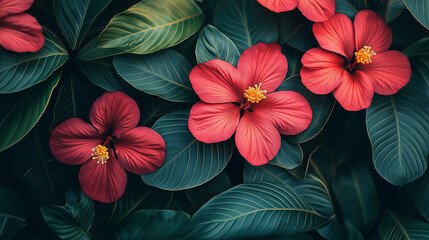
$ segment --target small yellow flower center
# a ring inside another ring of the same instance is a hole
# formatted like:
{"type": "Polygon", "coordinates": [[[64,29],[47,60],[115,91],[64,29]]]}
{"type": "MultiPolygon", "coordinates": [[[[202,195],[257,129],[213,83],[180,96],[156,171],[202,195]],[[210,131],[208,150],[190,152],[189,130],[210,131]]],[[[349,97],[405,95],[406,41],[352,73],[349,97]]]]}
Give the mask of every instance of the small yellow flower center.
{"type": "Polygon", "coordinates": [[[250,87],[246,90],[245,91],[244,95],[250,103],[259,103],[262,99],[266,99],[266,96],[263,95],[268,92],[265,90],[260,90],[261,84],[260,82],[259,85],[254,85],[254,87],[250,87]]]}
{"type": "Polygon", "coordinates": [[[107,147],[101,145],[97,145],[97,146],[91,149],[93,151],[92,156],[93,159],[98,159],[97,164],[102,163],[100,164],[105,164],[109,158],[109,155],[107,147]]]}
{"type": "Polygon", "coordinates": [[[371,57],[376,55],[377,54],[373,51],[372,51],[370,46],[365,46],[357,52],[355,52],[355,54],[356,62],[360,64],[368,64],[372,62],[371,57]]]}

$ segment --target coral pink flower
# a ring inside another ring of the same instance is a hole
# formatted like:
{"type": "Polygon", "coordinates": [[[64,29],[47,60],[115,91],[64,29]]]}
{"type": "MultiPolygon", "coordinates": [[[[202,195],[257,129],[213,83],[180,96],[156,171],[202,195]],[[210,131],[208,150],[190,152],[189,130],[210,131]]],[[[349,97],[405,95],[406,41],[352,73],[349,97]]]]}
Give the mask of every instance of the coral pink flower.
{"type": "Polygon", "coordinates": [[[136,102],[125,94],[120,92],[104,94],[93,103],[90,113],[90,120],[92,125],[78,118],[71,118],[58,125],[52,132],[50,138],[50,149],[55,158],[66,164],[73,165],[83,164],[79,173],[79,179],[81,187],[84,193],[91,198],[106,203],[117,200],[124,192],[127,180],[127,174],[123,168],[135,174],[144,174],[153,172],[162,165],[165,155],[165,143],[161,136],[152,129],[145,127],[136,127],[140,117],[140,112],[136,102]]]}
{"type": "Polygon", "coordinates": [[[269,44],[259,43],[244,51],[238,62],[237,68],[224,61],[217,59],[200,64],[193,68],[189,77],[195,91],[202,101],[197,102],[191,109],[188,124],[191,132],[197,140],[207,143],[213,143],[227,140],[235,133],[235,141],[240,154],[253,165],[262,165],[274,158],[280,148],[281,138],[279,133],[292,135],[300,133],[308,127],[312,118],[312,112],[308,102],[303,96],[295,92],[289,91],[274,92],[285,78],[287,71],[287,61],[285,56],[281,54],[280,45],[273,43],[269,44]]]}
{"type": "Polygon", "coordinates": [[[327,94],[333,91],[335,97],[345,110],[355,111],[367,108],[370,106],[374,92],[383,95],[390,95],[395,93],[409,82],[411,75],[410,63],[405,55],[398,51],[388,51],[392,41],[392,32],[385,22],[374,11],[364,10],[358,13],[354,20],[354,25],[348,17],[341,13],[336,13],[329,21],[313,24],[313,31],[321,47],[308,50],[301,59],[303,66],[301,70],[302,83],[311,91],[317,94],[327,94]]]}
{"type": "Polygon", "coordinates": [[[270,10],[278,13],[281,12],[293,10],[296,7],[301,11],[306,18],[314,22],[322,22],[327,20],[333,16],[335,12],[335,0],[258,0],[259,3],[264,6],[270,10]]]}
{"type": "Polygon", "coordinates": [[[35,52],[41,49],[45,42],[42,28],[35,18],[23,12],[31,7],[33,0],[0,0],[0,45],[6,49],[16,52],[35,52]]]}

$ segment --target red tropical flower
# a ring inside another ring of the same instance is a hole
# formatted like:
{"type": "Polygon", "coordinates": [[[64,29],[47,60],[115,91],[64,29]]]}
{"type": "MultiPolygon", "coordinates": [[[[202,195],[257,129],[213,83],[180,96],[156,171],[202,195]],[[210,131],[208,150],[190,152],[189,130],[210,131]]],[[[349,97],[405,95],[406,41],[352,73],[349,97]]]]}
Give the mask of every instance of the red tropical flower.
{"type": "Polygon", "coordinates": [[[35,52],[41,49],[45,42],[42,28],[35,18],[23,12],[31,7],[33,0],[0,0],[0,45],[6,49],[16,52],[35,52]]]}
{"type": "Polygon", "coordinates": [[[260,4],[264,6],[270,10],[278,13],[281,12],[293,10],[296,6],[306,18],[314,22],[322,22],[327,20],[333,16],[335,12],[335,0],[257,0],[260,4]]]}
{"type": "Polygon", "coordinates": [[[202,101],[197,102],[190,111],[189,128],[197,140],[207,143],[213,143],[227,140],[235,133],[235,141],[240,154],[250,163],[255,166],[264,164],[274,158],[280,148],[281,140],[279,133],[291,135],[300,133],[308,127],[312,118],[312,112],[308,102],[303,96],[295,92],[289,91],[274,92],[284,80],[288,67],[286,57],[280,53],[280,45],[273,43],[269,44],[259,43],[244,51],[238,62],[237,69],[227,62],[217,59],[200,64],[193,68],[189,77],[195,91],[202,101]]]}
{"type": "Polygon", "coordinates": [[[392,50],[388,51],[392,41],[392,33],[390,29],[377,13],[369,10],[362,10],[355,16],[354,23],[345,15],[337,12],[329,21],[313,24],[313,31],[321,47],[308,50],[302,58],[303,67],[301,71],[302,82],[309,90],[317,94],[327,94],[333,91],[335,97],[345,110],[355,111],[367,108],[370,106],[374,92],[383,95],[390,95],[395,93],[409,82],[411,75],[411,69],[410,64],[406,56],[400,52],[392,50]]]}
{"type": "Polygon", "coordinates": [[[159,168],[163,163],[165,155],[165,143],[161,136],[152,129],[145,127],[136,127],[140,117],[140,112],[136,102],[125,94],[121,92],[114,92],[104,94],[93,103],[90,113],[90,120],[92,125],[78,118],[71,118],[58,125],[52,132],[50,138],[50,149],[55,158],[66,164],[73,165],[83,164],[79,173],[79,180],[83,192],[91,198],[103,202],[111,202],[117,200],[124,192],[127,180],[127,175],[124,169],[138,175],[150,173],[159,168]]]}

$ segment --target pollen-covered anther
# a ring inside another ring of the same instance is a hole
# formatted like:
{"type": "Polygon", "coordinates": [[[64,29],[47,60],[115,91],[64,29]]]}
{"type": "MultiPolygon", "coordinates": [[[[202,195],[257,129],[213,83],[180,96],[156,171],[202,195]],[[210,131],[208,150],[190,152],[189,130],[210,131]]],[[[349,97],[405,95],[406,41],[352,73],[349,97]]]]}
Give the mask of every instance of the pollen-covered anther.
{"type": "Polygon", "coordinates": [[[92,156],[93,159],[98,159],[97,164],[102,163],[100,164],[105,164],[109,158],[109,155],[107,147],[101,145],[97,145],[97,146],[91,149],[93,151],[92,156]]]}
{"type": "Polygon", "coordinates": [[[254,85],[254,87],[250,87],[246,90],[245,91],[244,95],[250,103],[258,103],[262,100],[267,98],[266,97],[264,94],[268,93],[267,92],[266,90],[261,90],[260,88],[262,84],[263,83],[259,83],[259,85],[254,85]]]}
{"type": "Polygon", "coordinates": [[[357,52],[355,52],[355,54],[356,62],[360,64],[368,64],[372,62],[371,57],[376,55],[377,54],[373,51],[372,51],[370,46],[365,46],[357,52]]]}

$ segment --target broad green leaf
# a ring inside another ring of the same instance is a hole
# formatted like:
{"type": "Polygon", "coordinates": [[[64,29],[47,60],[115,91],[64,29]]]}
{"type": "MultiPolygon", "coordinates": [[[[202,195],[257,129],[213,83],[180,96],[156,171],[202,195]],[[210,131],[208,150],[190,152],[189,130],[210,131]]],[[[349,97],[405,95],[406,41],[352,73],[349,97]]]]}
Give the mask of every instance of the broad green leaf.
{"type": "Polygon", "coordinates": [[[80,50],[77,56],[78,60],[88,61],[103,58],[120,54],[124,53],[124,51],[119,49],[113,48],[102,48],[98,46],[97,45],[97,39],[95,38],[90,41],[81,49],[80,50]]]}
{"type": "Polygon", "coordinates": [[[418,22],[419,22],[427,29],[429,29],[429,3],[428,1],[416,0],[403,0],[404,3],[407,8],[415,18],[418,22]]]}
{"type": "Polygon", "coordinates": [[[69,189],[78,185],[78,171],[79,167],[68,166],[56,160],[51,153],[49,147],[49,130],[47,125],[47,121],[44,117],[35,128],[20,142],[10,149],[10,154],[13,156],[9,160],[13,173],[18,177],[22,185],[23,190],[34,205],[39,206],[50,204],[62,204],[64,201],[64,195],[69,189]]]}
{"type": "Polygon", "coordinates": [[[134,87],[149,94],[158,96],[164,99],[175,102],[194,102],[198,99],[192,88],[189,78],[189,74],[193,66],[180,54],[175,51],[167,49],[150,55],[123,55],[115,57],[113,64],[119,75],[134,87]]]}
{"type": "Polygon", "coordinates": [[[312,31],[312,27],[313,23],[305,18],[298,9],[297,10],[289,11],[278,14],[276,16],[278,20],[279,34],[279,44],[287,44],[292,47],[302,52],[306,52],[309,48],[318,47],[318,44],[316,40],[312,31]]]}
{"type": "Polygon", "coordinates": [[[334,214],[333,204],[328,189],[322,181],[313,175],[308,175],[305,179],[301,180],[297,179],[283,169],[272,165],[266,165],[257,167],[247,164],[244,170],[244,183],[267,182],[280,183],[292,189],[297,195],[301,197],[303,201],[312,206],[318,213],[327,218],[332,217],[334,214]]]}
{"type": "Polygon", "coordinates": [[[423,38],[418,41],[414,42],[414,43],[409,45],[403,52],[407,57],[411,59],[411,63],[413,60],[417,59],[421,61],[427,65],[429,65],[429,38],[423,38]]]}
{"type": "Polygon", "coordinates": [[[336,216],[331,219],[324,225],[316,229],[319,234],[325,238],[329,240],[341,240],[346,239],[343,227],[340,223],[337,217],[336,216]]]}
{"type": "Polygon", "coordinates": [[[107,91],[112,92],[117,91],[128,92],[129,90],[134,88],[131,86],[120,77],[116,71],[113,65],[113,59],[109,58],[104,59],[99,59],[91,61],[82,62],[80,61],[77,62],[77,66],[88,79],[92,83],[97,86],[107,91]]]}
{"type": "Polygon", "coordinates": [[[184,212],[169,210],[141,210],[136,212],[126,219],[122,225],[122,229],[117,240],[139,240],[143,239],[147,240],[168,239],[177,239],[181,234],[190,218],[188,214],[184,212]]]}
{"type": "Polygon", "coordinates": [[[238,0],[222,0],[217,5],[214,14],[214,25],[234,42],[240,53],[256,43],[262,42],[266,43],[277,42],[278,34],[277,23],[273,13],[256,2],[258,1],[238,0]]]}
{"type": "Polygon", "coordinates": [[[275,91],[294,91],[299,93],[303,95],[308,101],[313,112],[313,117],[312,121],[307,129],[297,135],[287,137],[288,141],[292,143],[302,143],[310,140],[316,136],[322,130],[329,118],[335,105],[335,101],[332,96],[328,95],[316,95],[311,92],[302,84],[299,76],[291,76],[284,80],[280,87],[275,91]]]}
{"type": "Polygon", "coordinates": [[[60,77],[60,73],[56,71],[50,79],[31,88],[19,93],[3,95],[0,95],[0,116],[2,116],[0,123],[0,136],[2,136],[0,140],[0,152],[10,147],[18,142],[27,135],[30,130],[35,126],[44,112],[50,100],[52,92],[58,83],[60,77]]]}
{"type": "Polygon", "coordinates": [[[420,178],[402,187],[404,189],[408,196],[422,216],[428,221],[429,221],[429,203],[428,205],[429,199],[429,174],[425,174],[420,178]]]}
{"type": "Polygon", "coordinates": [[[223,171],[213,179],[202,185],[185,191],[188,198],[192,203],[196,207],[200,207],[213,197],[227,190],[232,187],[231,181],[225,171],[223,171]]]}
{"type": "Polygon", "coordinates": [[[281,140],[281,145],[279,150],[277,154],[269,163],[286,169],[292,169],[298,166],[302,163],[304,157],[303,154],[301,147],[297,144],[290,144],[286,141],[284,137],[282,137],[281,140]]]}
{"type": "Polygon", "coordinates": [[[349,17],[350,18],[352,18],[361,10],[368,8],[367,1],[365,0],[335,0],[335,8],[336,8],[335,12],[342,13],[343,13],[349,17]]]}
{"type": "Polygon", "coordinates": [[[195,51],[198,64],[206,62],[213,59],[219,59],[227,62],[235,66],[237,65],[240,54],[236,46],[226,35],[221,32],[215,27],[211,25],[207,25],[201,32],[197,42],[195,51]]]}
{"type": "Polygon", "coordinates": [[[290,188],[285,185],[279,183],[261,182],[238,185],[221,194],[214,197],[196,212],[193,216],[188,226],[192,231],[190,236],[200,239],[227,239],[241,237],[251,237],[264,236],[272,234],[286,233],[291,234],[303,232],[311,230],[319,226],[325,219],[322,215],[318,213],[298,195],[290,188]]]}
{"type": "Polygon", "coordinates": [[[346,237],[347,240],[363,240],[365,239],[360,231],[352,224],[348,222],[346,222],[343,226],[346,237]]]}
{"type": "Polygon", "coordinates": [[[197,141],[190,132],[188,126],[189,110],[178,110],[164,116],[157,121],[152,128],[162,136],[166,144],[166,154],[164,163],[159,169],[152,173],[140,176],[146,184],[167,190],[180,190],[187,189],[201,185],[210,180],[220,173],[225,167],[232,155],[233,149],[231,142],[227,141],[214,144],[207,144],[197,141]]]}
{"type": "Polygon", "coordinates": [[[109,24],[103,31],[98,38],[97,45],[103,48],[117,48],[127,52],[139,54],[146,54],[155,52],[168,47],[174,46],[183,41],[199,30],[203,22],[204,16],[201,10],[193,0],[164,0],[161,5],[158,0],[147,0],[141,1],[131,7],[127,10],[113,17],[109,24]]]}
{"type": "Polygon", "coordinates": [[[390,22],[400,15],[405,7],[405,6],[402,0],[389,0],[385,1],[382,1],[381,4],[381,9],[382,15],[385,20],[387,23],[390,22]]]}
{"type": "Polygon", "coordinates": [[[426,106],[429,101],[429,89],[423,79],[413,72],[411,79],[407,86],[400,90],[397,94],[390,96],[385,96],[375,95],[370,106],[366,112],[366,122],[368,135],[371,141],[373,152],[373,159],[375,167],[378,173],[389,182],[395,185],[403,185],[414,180],[423,175],[427,168],[429,148],[429,108],[426,106]]]}
{"type": "Polygon", "coordinates": [[[358,158],[357,160],[341,167],[339,169],[333,182],[332,188],[334,192],[342,214],[343,218],[354,225],[361,231],[367,233],[377,221],[380,213],[379,199],[374,182],[368,168],[366,167],[365,162],[358,158]]]}
{"type": "Polygon", "coordinates": [[[4,50],[0,51],[0,93],[12,93],[24,90],[45,80],[57,69],[64,64],[68,57],[68,55],[61,43],[54,34],[45,28],[43,30],[45,40],[45,44],[39,52],[31,53],[17,53],[4,50]]]}
{"type": "Polygon", "coordinates": [[[20,194],[5,187],[0,187],[0,225],[2,226],[0,229],[0,238],[5,240],[12,239],[17,232],[24,227],[27,223],[26,219],[28,215],[27,203],[23,200],[25,196],[21,196],[20,194]]]}
{"type": "Polygon", "coordinates": [[[69,44],[73,50],[79,47],[80,43],[82,39],[88,32],[92,25],[94,21],[103,10],[107,7],[111,0],[54,0],[53,3],[55,14],[56,20],[64,36],[69,44]]]}
{"type": "Polygon", "coordinates": [[[384,215],[378,230],[378,233],[380,240],[406,240],[410,239],[415,240],[423,240],[428,238],[429,234],[429,223],[417,220],[399,215],[387,210],[384,215]]]}
{"type": "Polygon", "coordinates": [[[91,199],[90,199],[80,190],[73,189],[66,193],[67,204],[64,206],[44,206],[40,209],[43,217],[48,224],[50,228],[56,235],[62,239],[71,240],[90,240],[91,238],[88,232],[93,222],[95,215],[94,207],[91,199]]]}

